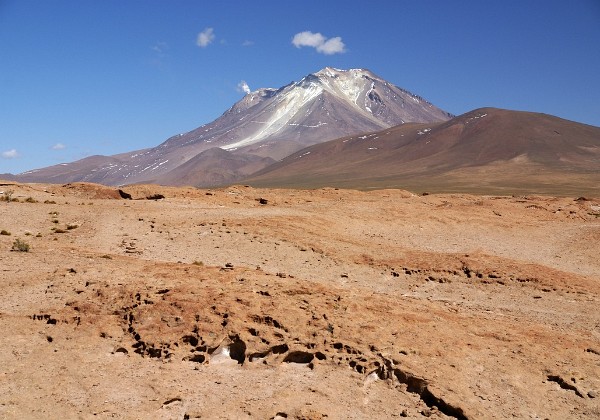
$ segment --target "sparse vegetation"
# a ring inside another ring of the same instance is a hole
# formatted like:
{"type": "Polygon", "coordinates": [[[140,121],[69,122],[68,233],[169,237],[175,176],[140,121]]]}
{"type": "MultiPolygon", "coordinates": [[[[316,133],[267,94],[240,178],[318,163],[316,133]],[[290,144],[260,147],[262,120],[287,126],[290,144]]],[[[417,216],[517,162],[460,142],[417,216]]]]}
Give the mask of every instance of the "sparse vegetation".
{"type": "Polygon", "coordinates": [[[75,229],[79,227],[77,224],[67,224],[66,228],[68,229],[66,230],[71,230],[75,229]]]}
{"type": "Polygon", "coordinates": [[[63,229],[59,228],[53,228],[54,233],[66,233],[67,231],[63,229]]]}
{"type": "Polygon", "coordinates": [[[30,248],[30,245],[24,241],[20,239],[16,239],[13,243],[12,248],[13,251],[24,252],[29,252],[30,248]]]}
{"type": "Polygon", "coordinates": [[[10,202],[13,201],[12,196],[14,192],[15,191],[9,190],[8,190],[3,193],[5,194],[0,195],[0,201],[10,202]]]}
{"type": "Polygon", "coordinates": [[[113,257],[107,254],[103,255],[99,258],[109,259],[113,259],[111,258],[113,257]]]}
{"type": "Polygon", "coordinates": [[[197,261],[197,260],[195,261],[191,264],[198,266],[204,266],[204,263],[201,261],[197,261]]]}
{"type": "Polygon", "coordinates": [[[0,233],[0,235],[8,236],[12,235],[10,234],[12,233],[6,230],[1,230],[0,233]]]}
{"type": "Polygon", "coordinates": [[[32,197],[27,197],[25,200],[25,202],[30,203],[37,203],[39,202],[32,197]]]}
{"type": "Polygon", "coordinates": [[[55,204],[57,203],[53,200],[46,200],[45,199],[44,204],[55,204]]]}

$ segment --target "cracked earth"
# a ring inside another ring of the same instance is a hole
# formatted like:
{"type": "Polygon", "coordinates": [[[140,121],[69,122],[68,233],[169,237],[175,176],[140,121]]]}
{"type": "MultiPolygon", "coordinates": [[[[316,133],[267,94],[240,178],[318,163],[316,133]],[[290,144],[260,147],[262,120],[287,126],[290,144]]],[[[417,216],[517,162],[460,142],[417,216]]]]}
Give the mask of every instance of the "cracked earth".
{"type": "Polygon", "coordinates": [[[329,189],[311,191],[254,189],[241,186],[215,190],[135,186],[116,189],[89,184],[46,185],[2,183],[0,191],[11,199],[0,204],[0,284],[0,418],[197,418],[336,419],[403,418],[472,419],[483,418],[600,418],[600,200],[590,197],[431,195],[421,196],[398,190],[363,192],[329,189]],[[17,238],[31,246],[28,252],[13,250],[17,238]]]}

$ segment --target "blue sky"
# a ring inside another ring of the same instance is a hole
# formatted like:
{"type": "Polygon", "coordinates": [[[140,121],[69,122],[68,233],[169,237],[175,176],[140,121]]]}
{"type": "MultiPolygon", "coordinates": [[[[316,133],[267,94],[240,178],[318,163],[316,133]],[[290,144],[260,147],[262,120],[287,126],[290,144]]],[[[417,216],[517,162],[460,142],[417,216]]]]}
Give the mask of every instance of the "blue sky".
{"type": "Polygon", "coordinates": [[[240,82],[245,81],[250,89],[282,86],[329,65],[340,69],[367,68],[392,83],[421,96],[454,115],[485,106],[542,112],[600,127],[600,0],[538,0],[472,1],[468,0],[292,1],[80,0],[0,0],[0,173],[14,173],[98,154],[109,155],[158,145],[172,135],[189,131],[218,117],[244,95],[240,82]]]}

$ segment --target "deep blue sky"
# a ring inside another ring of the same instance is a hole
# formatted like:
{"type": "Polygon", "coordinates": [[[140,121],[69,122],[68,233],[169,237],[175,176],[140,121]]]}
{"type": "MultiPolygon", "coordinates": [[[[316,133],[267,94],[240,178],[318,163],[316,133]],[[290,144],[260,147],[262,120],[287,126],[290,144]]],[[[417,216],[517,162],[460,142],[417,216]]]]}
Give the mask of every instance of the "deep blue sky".
{"type": "Polygon", "coordinates": [[[251,89],[281,86],[327,66],[342,68],[367,68],[392,83],[421,96],[455,115],[483,106],[542,112],[600,127],[600,0],[411,1],[391,0],[369,1],[278,1],[56,0],[0,0],[0,172],[19,172],[97,154],[114,154],[157,145],[172,135],[186,132],[216,118],[243,96],[238,83],[245,80],[251,89]],[[292,45],[293,36],[304,31],[322,34],[320,43],[302,47],[292,45]],[[199,35],[208,28],[207,45],[199,45],[199,35]]]}

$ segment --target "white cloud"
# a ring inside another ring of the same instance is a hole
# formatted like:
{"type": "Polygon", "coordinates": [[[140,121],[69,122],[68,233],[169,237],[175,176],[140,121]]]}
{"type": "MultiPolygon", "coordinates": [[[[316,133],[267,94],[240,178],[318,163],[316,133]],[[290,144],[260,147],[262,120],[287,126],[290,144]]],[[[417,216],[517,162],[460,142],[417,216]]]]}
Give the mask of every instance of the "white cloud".
{"type": "Polygon", "coordinates": [[[247,94],[251,93],[251,91],[247,83],[243,80],[239,82],[237,86],[239,92],[243,92],[247,94]]]}
{"type": "Polygon", "coordinates": [[[326,38],[322,34],[318,33],[313,33],[309,31],[303,31],[305,32],[298,33],[293,37],[292,42],[297,48],[304,46],[317,47],[325,42],[326,38]]]}
{"type": "Polygon", "coordinates": [[[12,159],[20,157],[20,155],[17,151],[16,149],[11,149],[1,153],[0,156],[5,159],[12,159]]]}
{"type": "Polygon", "coordinates": [[[53,150],[62,150],[66,148],[67,147],[63,144],[61,143],[57,143],[50,148],[53,150]]]}
{"type": "Polygon", "coordinates": [[[254,41],[249,40],[245,40],[242,44],[242,46],[247,47],[254,45],[254,41]]]}
{"type": "Polygon", "coordinates": [[[304,46],[316,48],[317,52],[327,55],[329,55],[346,52],[345,45],[340,37],[327,38],[320,33],[314,33],[310,31],[305,31],[295,34],[292,40],[292,44],[298,48],[304,47],[304,46]]]}
{"type": "Polygon", "coordinates": [[[207,46],[213,42],[215,38],[214,29],[209,27],[210,28],[205,28],[203,31],[198,34],[197,39],[197,44],[198,46],[203,48],[207,46]]]}
{"type": "Polygon", "coordinates": [[[341,37],[335,37],[329,39],[321,45],[317,46],[317,51],[326,55],[330,55],[338,53],[345,53],[345,45],[342,41],[341,37]]]}

